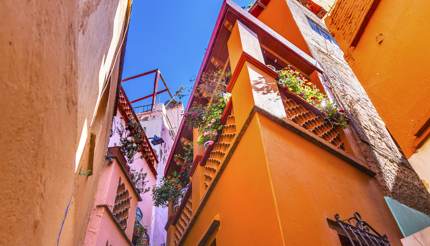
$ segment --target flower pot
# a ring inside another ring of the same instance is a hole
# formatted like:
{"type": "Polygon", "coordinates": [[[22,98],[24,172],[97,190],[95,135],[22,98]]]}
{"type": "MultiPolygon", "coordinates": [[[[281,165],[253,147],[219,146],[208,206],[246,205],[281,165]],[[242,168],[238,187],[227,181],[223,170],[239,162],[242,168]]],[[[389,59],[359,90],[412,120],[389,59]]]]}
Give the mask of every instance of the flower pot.
{"type": "Polygon", "coordinates": [[[215,142],[211,140],[207,141],[203,144],[205,145],[203,145],[205,150],[211,145],[215,142]]]}

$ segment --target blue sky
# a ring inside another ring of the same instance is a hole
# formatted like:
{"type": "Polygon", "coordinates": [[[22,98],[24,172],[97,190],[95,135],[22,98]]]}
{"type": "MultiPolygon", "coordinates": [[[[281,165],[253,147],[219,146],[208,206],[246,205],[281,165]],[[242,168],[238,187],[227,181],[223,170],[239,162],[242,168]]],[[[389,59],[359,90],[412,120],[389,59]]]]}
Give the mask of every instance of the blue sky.
{"type": "MultiPolygon", "coordinates": [[[[123,74],[123,78],[147,71],[158,67],[163,74],[172,92],[177,90],[182,84],[190,88],[198,72],[223,0],[186,0],[182,1],[172,0],[158,0],[154,1],[144,0],[134,0],[131,21],[129,29],[123,74]]],[[[130,100],[152,93],[153,76],[125,82],[123,85],[130,100]]],[[[240,6],[247,6],[251,0],[234,0],[240,6]]],[[[156,101],[163,102],[167,99],[165,95],[156,101]]],[[[142,104],[150,104],[149,100],[142,104]]]]}

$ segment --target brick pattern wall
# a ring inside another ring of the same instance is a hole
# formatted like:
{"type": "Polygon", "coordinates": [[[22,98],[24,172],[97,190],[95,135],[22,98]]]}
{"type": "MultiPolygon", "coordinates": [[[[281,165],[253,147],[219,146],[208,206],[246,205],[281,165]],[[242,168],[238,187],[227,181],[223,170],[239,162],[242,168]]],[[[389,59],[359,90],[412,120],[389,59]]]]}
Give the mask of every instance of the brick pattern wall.
{"type": "Polygon", "coordinates": [[[306,16],[324,28],[324,23],[310,12],[299,4],[294,0],[286,0],[296,22],[306,41],[313,56],[320,64],[324,71],[324,75],[322,78],[326,87],[330,89],[337,102],[345,108],[352,120],[352,124],[360,140],[359,144],[369,166],[376,174],[377,179],[381,185],[385,194],[390,196],[409,206],[424,212],[430,215],[430,196],[423,184],[415,172],[399,150],[397,146],[387,130],[384,123],[371,102],[366,92],[344,58],[342,50],[333,42],[329,41],[311,28],[306,16]]]}
{"type": "Polygon", "coordinates": [[[327,25],[334,35],[342,48],[346,50],[351,46],[354,39],[358,32],[360,27],[364,20],[366,15],[369,11],[372,6],[377,0],[338,0],[334,6],[326,19],[327,25]]]}

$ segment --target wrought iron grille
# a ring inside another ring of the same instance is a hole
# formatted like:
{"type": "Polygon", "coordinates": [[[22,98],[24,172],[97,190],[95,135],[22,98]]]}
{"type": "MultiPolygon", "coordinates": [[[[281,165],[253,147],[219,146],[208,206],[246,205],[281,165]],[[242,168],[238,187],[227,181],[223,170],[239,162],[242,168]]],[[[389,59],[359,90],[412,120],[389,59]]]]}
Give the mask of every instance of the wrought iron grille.
{"type": "Polygon", "coordinates": [[[358,212],[355,212],[352,218],[342,220],[338,214],[335,215],[335,222],[340,229],[340,233],[341,237],[342,245],[363,246],[391,246],[386,235],[381,235],[374,229],[365,221],[363,220],[358,212]]]}

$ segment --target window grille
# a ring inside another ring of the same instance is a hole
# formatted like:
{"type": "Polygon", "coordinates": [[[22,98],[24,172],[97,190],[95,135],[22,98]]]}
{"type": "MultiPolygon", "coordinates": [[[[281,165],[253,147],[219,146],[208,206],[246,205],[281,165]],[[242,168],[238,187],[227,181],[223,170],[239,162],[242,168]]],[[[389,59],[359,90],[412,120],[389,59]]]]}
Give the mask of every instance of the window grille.
{"type": "Polygon", "coordinates": [[[353,216],[343,221],[337,213],[335,216],[335,221],[329,220],[329,223],[334,226],[338,233],[342,246],[360,246],[364,245],[369,246],[391,246],[386,235],[381,235],[374,229],[365,221],[363,220],[358,212],[355,212],[353,216]]]}

